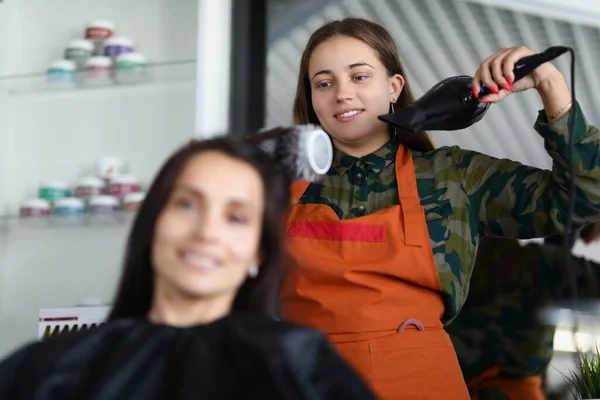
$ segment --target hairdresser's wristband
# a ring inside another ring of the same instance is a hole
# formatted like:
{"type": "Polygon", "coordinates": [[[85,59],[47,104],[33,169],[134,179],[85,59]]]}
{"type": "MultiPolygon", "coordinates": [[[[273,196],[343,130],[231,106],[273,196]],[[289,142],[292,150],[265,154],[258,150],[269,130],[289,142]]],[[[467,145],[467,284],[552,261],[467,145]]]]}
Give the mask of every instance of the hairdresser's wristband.
{"type": "Polygon", "coordinates": [[[550,116],[548,117],[548,121],[551,122],[553,122],[563,116],[566,115],[566,110],[568,112],[572,106],[573,105],[572,101],[567,104],[567,105],[563,107],[559,110],[550,116]]]}

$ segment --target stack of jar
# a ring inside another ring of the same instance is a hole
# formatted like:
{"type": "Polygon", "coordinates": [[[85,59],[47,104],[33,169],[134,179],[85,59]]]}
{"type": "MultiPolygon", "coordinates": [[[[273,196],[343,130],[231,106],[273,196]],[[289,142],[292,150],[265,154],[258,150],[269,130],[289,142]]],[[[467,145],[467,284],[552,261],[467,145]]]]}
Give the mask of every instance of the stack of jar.
{"type": "MultiPolygon", "coordinates": [[[[101,166],[101,172],[100,177],[94,176],[88,176],[79,180],[72,191],[67,183],[53,180],[42,183],[38,191],[38,198],[29,200],[22,204],[20,211],[21,217],[54,215],[61,216],[74,216],[86,214],[109,214],[119,210],[137,211],[145,198],[145,193],[135,177],[131,175],[120,173],[120,169],[112,164],[108,168],[105,161],[101,166]]],[[[105,160],[119,160],[113,157],[102,159],[105,160]]]]}
{"type": "Polygon", "coordinates": [[[85,31],[84,39],[72,40],[65,51],[64,58],[53,63],[47,71],[48,80],[53,83],[81,83],[87,86],[98,86],[111,84],[115,81],[119,83],[133,83],[145,80],[146,76],[146,58],[141,54],[135,52],[133,41],[127,38],[115,35],[115,24],[107,20],[95,20],[88,24],[85,31]],[[78,82],[77,75],[78,70],[84,70],[83,80],[78,82]]]}

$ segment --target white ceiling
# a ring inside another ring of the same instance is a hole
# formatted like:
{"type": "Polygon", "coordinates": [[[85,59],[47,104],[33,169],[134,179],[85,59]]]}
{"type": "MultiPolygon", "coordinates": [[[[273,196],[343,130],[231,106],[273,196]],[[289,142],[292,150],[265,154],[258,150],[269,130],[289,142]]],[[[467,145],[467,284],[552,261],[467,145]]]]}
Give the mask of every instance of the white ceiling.
{"type": "MultiPolygon", "coordinates": [[[[546,7],[539,6],[540,0],[506,1],[506,9],[487,6],[487,0],[336,0],[317,2],[286,0],[271,0],[272,8],[269,24],[280,28],[275,33],[271,32],[267,66],[267,126],[289,125],[300,56],[311,32],[327,21],[352,16],[364,17],[383,24],[390,32],[396,41],[412,87],[418,97],[439,81],[447,77],[464,74],[472,75],[481,61],[500,48],[523,44],[538,52],[556,44],[574,47],[576,54],[576,96],[591,123],[598,126],[600,103],[600,32],[597,26],[593,26],[594,16],[600,16],[600,2],[570,1],[571,15],[557,1],[545,0],[546,7]],[[528,7],[527,14],[517,10],[520,5],[528,7]],[[582,21],[582,15],[591,17],[591,21],[582,21]],[[532,14],[538,7],[541,15],[532,14]],[[308,11],[309,2],[312,8],[308,11]]],[[[532,128],[542,103],[534,91],[512,95],[500,104],[492,105],[483,120],[470,128],[462,131],[432,133],[437,145],[457,145],[502,158],[510,158],[536,167],[551,168],[550,160],[544,151],[543,142],[532,128]]],[[[555,65],[562,71],[570,85],[569,69],[570,63],[569,55],[565,54],[555,61],[555,65]]]]}

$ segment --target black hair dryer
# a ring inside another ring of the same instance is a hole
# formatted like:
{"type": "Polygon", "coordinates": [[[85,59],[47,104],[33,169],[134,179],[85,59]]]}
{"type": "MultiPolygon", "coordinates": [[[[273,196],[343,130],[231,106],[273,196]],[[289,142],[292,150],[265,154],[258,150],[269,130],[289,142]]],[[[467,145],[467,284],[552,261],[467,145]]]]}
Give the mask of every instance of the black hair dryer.
{"type": "MultiPolygon", "coordinates": [[[[481,120],[489,108],[490,103],[482,103],[473,95],[471,83],[473,77],[462,75],[448,78],[441,81],[434,86],[420,98],[413,103],[392,113],[379,116],[380,120],[409,132],[416,132],[425,130],[438,131],[450,131],[464,129],[481,120]]],[[[514,66],[515,82],[527,75],[543,63],[550,61],[568,51],[567,47],[555,46],[549,48],[543,52],[522,58],[514,66]]],[[[492,92],[487,88],[482,88],[479,98],[492,92]]]]}
{"type": "Polygon", "coordinates": [[[449,131],[463,129],[481,120],[491,104],[483,103],[475,99],[471,89],[472,77],[464,75],[447,78],[438,83],[434,86],[420,98],[410,105],[396,110],[397,112],[379,116],[379,119],[404,130],[414,132],[425,130],[445,130],[449,131]]]}

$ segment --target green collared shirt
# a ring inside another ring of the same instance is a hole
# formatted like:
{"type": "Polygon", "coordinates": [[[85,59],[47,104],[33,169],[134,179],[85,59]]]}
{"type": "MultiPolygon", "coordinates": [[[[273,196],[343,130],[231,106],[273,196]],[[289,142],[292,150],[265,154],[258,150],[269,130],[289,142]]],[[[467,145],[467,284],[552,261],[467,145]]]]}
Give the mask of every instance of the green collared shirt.
{"type": "MultiPolygon", "coordinates": [[[[466,300],[477,247],[482,235],[527,238],[542,237],[563,232],[567,206],[568,182],[566,178],[569,174],[567,161],[568,116],[549,124],[544,112],[540,111],[534,128],[544,139],[546,148],[555,165],[551,172],[456,147],[442,147],[426,153],[412,152],[419,195],[425,211],[430,240],[439,276],[445,308],[444,323],[449,323],[457,314],[466,300]]],[[[399,145],[390,142],[372,154],[359,158],[353,157],[336,150],[331,170],[318,183],[311,183],[299,201],[300,204],[321,204],[330,206],[341,219],[357,218],[399,204],[395,171],[395,156],[399,145]]],[[[583,225],[600,218],[600,131],[586,122],[579,105],[575,105],[577,122],[574,134],[574,154],[577,192],[574,220],[574,225],[583,225]]]]}
{"type": "Polygon", "coordinates": [[[359,159],[336,149],[335,150],[331,169],[324,180],[310,185],[300,200],[301,203],[308,203],[327,204],[335,210],[340,219],[348,219],[363,216],[398,204],[398,193],[395,169],[395,158],[398,148],[398,143],[389,142],[375,152],[359,159]]]}

